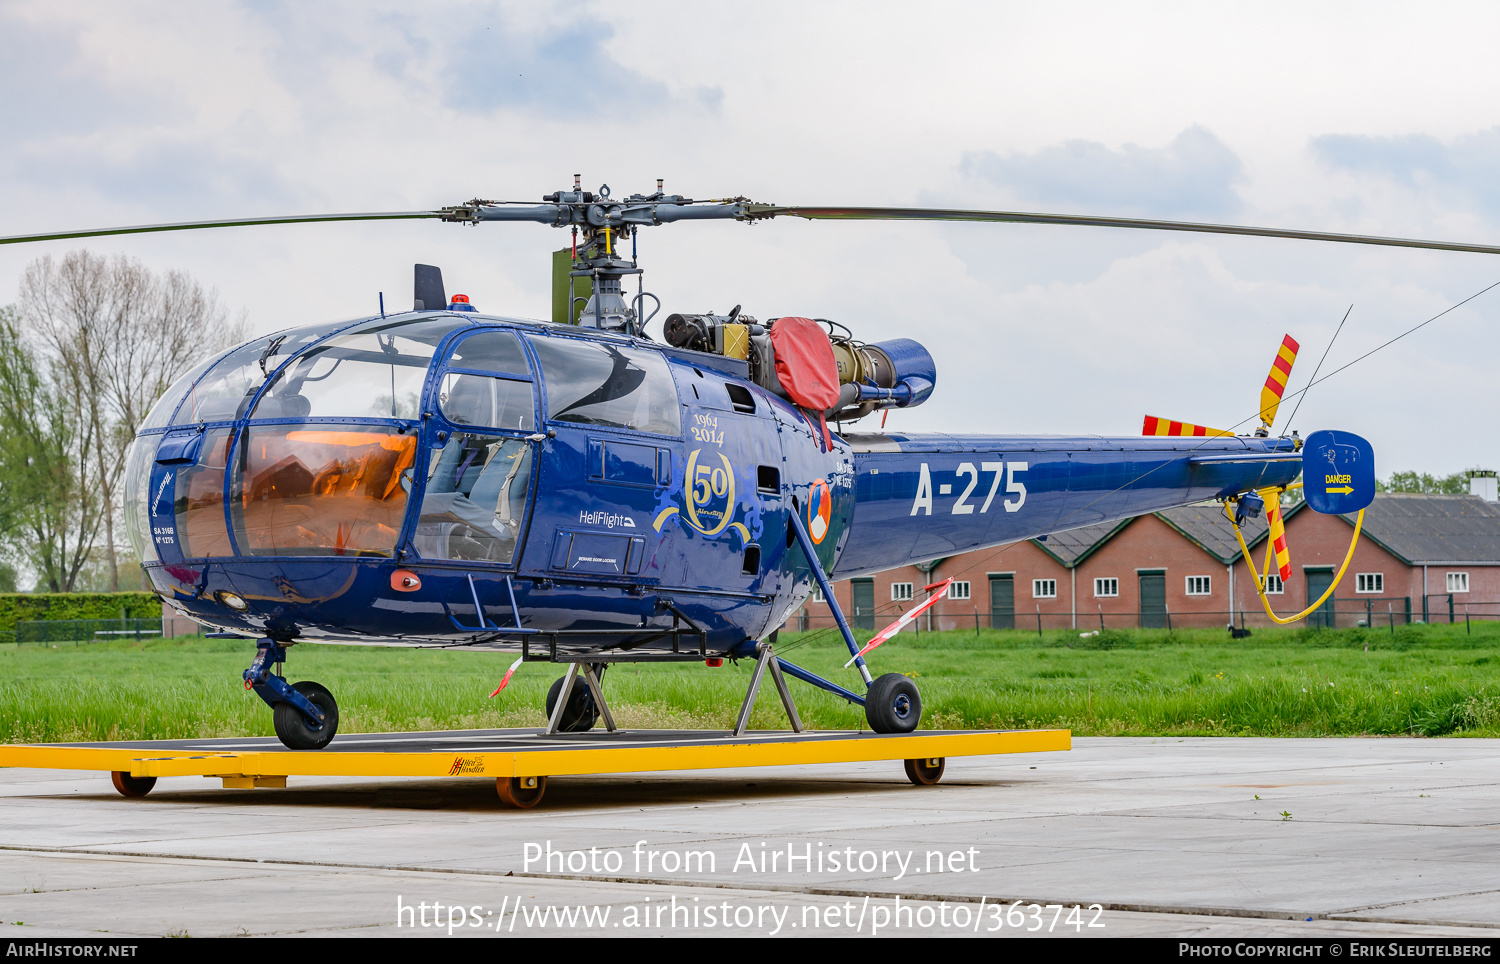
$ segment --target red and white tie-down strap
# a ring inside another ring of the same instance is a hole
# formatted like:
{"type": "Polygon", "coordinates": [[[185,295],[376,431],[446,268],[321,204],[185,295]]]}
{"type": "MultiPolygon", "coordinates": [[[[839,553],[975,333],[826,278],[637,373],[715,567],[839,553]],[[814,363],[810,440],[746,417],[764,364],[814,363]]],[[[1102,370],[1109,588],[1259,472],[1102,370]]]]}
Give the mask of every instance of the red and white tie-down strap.
{"type": "Polygon", "coordinates": [[[843,668],[848,668],[860,657],[883,643],[909,625],[919,616],[945,596],[951,584],[956,577],[951,577],[943,581],[925,586],[924,591],[933,591],[929,598],[878,633],[870,642],[845,664],[843,668]]]}

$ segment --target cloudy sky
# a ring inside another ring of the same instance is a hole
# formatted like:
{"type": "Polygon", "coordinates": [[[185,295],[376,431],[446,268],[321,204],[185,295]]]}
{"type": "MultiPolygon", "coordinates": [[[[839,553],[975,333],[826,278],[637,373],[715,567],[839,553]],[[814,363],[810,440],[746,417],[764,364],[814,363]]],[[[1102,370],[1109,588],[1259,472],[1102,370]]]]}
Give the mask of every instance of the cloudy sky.
{"type": "MultiPolygon", "coordinates": [[[[1500,6],[1477,4],[678,3],[106,3],[0,0],[0,234],[213,217],[431,208],[477,196],[527,201],[583,178],[623,195],[655,186],[696,197],[744,196],[784,204],[924,205],[1130,215],[1500,243],[1500,6]]],[[[789,220],[767,224],[678,224],[647,231],[640,242],[647,283],[671,312],[743,307],[760,318],[796,313],[841,320],[868,341],[906,335],[924,341],[939,362],[939,390],[925,407],[891,416],[894,429],[1133,434],[1145,412],[1225,427],[1252,415],[1275,347],[1288,331],[1303,344],[1291,387],[1305,385],[1346,309],[1354,307],[1324,366],[1326,372],[1500,280],[1500,258],[1284,241],[1013,225],[848,224],[789,220]]],[[[88,247],[194,273],[258,332],[369,313],[410,298],[412,262],[434,263],[483,310],[532,318],[549,314],[548,255],[566,236],[543,226],[392,223],[239,229],[94,241],[88,247]]],[[[1311,391],[1293,426],[1356,430],[1375,443],[1380,472],[1499,467],[1499,288],[1311,391]]],[[[12,301],[25,263],[75,245],[0,246],[0,304],[12,301]]]]}

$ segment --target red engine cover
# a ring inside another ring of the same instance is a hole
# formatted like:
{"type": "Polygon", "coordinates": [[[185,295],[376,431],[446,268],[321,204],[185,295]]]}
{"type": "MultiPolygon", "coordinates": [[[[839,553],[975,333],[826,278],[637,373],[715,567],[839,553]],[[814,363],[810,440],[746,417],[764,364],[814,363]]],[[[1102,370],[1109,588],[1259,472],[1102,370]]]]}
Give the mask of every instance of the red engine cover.
{"type": "Polygon", "coordinates": [[[822,327],[812,320],[804,317],[782,317],[771,326],[770,335],[775,358],[775,370],[782,386],[796,404],[821,413],[834,406],[841,396],[836,362],[828,335],[822,327]]]}

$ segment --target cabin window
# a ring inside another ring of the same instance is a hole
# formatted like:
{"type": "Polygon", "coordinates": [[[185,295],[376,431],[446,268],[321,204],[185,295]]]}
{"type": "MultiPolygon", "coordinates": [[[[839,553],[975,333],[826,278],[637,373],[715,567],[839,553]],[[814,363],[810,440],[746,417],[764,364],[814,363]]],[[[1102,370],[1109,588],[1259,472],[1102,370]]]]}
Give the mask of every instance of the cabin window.
{"type": "Polygon", "coordinates": [[[455,346],[448,363],[450,368],[492,373],[505,373],[529,376],[530,366],[518,338],[510,331],[480,331],[465,338],[455,346]]]}
{"type": "Polygon", "coordinates": [[[1186,579],[1186,594],[1190,596],[1204,596],[1211,595],[1211,576],[1188,576],[1186,579]]]}
{"type": "Polygon", "coordinates": [[[1375,594],[1383,593],[1383,573],[1357,573],[1356,578],[1356,593],[1375,594]]]}
{"type": "Polygon", "coordinates": [[[1109,577],[1107,578],[1094,578],[1094,597],[1119,597],[1119,580],[1115,577],[1109,577]]]}
{"type": "Polygon", "coordinates": [[[676,388],[665,360],[657,353],[611,343],[568,338],[534,338],[530,341],[541,363],[546,389],[548,418],[555,421],[619,427],[660,434],[678,435],[681,430],[676,388]]]}
{"type": "Polygon", "coordinates": [[[1446,575],[1446,582],[1447,592],[1452,593],[1465,593],[1469,592],[1469,572],[1448,572],[1446,575]]]}
{"type": "Polygon", "coordinates": [[[431,454],[426,485],[413,545],[422,558],[510,564],[515,555],[531,480],[531,445],[524,440],[455,432],[431,454]]]}
{"type": "Polygon", "coordinates": [[[971,584],[967,581],[956,581],[951,583],[948,591],[947,598],[954,600],[969,600],[971,597],[971,584]]]}
{"type": "Polygon", "coordinates": [[[1056,598],[1057,594],[1057,581],[1054,579],[1033,579],[1033,598],[1038,599],[1049,599],[1056,598]]]}
{"type": "Polygon", "coordinates": [[[907,582],[896,582],[891,584],[891,597],[892,601],[910,601],[913,597],[913,583],[907,582]]]}
{"type": "Polygon", "coordinates": [[[465,373],[450,372],[444,375],[439,392],[439,408],[448,420],[457,424],[490,427],[519,431],[531,431],[534,426],[534,406],[531,382],[465,373]]]}

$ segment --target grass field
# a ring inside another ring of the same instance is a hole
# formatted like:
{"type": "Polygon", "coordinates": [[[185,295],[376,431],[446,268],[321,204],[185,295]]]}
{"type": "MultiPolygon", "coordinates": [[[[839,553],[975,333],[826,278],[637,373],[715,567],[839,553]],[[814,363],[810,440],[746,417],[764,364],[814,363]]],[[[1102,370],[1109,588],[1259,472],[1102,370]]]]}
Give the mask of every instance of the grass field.
{"type": "MultiPolygon", "coordinates": [[[[1340,630],[1260,630],[1250,639],[1231,641],[1223,631],[1106,631],[1102,634],[965,631],[902,636],[871,654],[872,672],[905,672],[917,679],[924,703],[923,728],[1071,728],[1076,735],[1437,736],[1500,736],[1500,624],[1475,622],[1469,635],[1464,624],[1340,630]]],[[[239,683],[254,651],[248,641],[184,639],[0,648],[0,743],[264,735],[272,733],[270,711],[239,683]]],[[[332,689],[340,704],[343,732],[542,725],[542,699],[560,667],[526,663],[498,699],[486,698],[514,657],[498,654],[300,645],[286,663],[289,680],[314,679],[332,689]]],[[[619,665],[608,672],[604,686],[622,727],[728,728],[744,694],[751,663],[709,669],[699,664],[619,665]]],[[[857,690],[855,671],[840,669],[848,654],[835,635],[781,636],[778,653],[857,690]]],[[[863,724],[862,710],[792,680],[802,718],[812,728],[856,728],[863,724]]],[[[787,724],[771,686],[763,690],[752,726],[779,729],[787,724]]]]}

